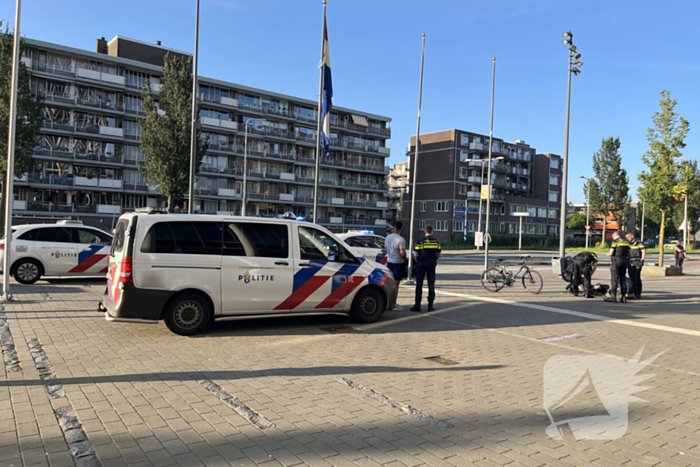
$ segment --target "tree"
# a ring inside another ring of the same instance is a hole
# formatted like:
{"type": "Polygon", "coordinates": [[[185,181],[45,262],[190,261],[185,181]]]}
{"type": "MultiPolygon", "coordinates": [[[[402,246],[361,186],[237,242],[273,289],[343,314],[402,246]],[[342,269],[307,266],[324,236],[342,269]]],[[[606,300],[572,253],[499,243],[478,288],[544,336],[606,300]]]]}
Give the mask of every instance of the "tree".
{"type": "Polygon", "coordinates": [[[567,229],[574,231],[584,231],[586,223],[586,215],[579,212],[570,215],[567,221],[567,229]]]}
{"type": "MultiPolygon", "coordinates": [[[[41,127],[43,102],[41,96],[32,96],[29,75],[25,65],[20,61],[19,65],[17,107],[16,134],[15,139],[14,168],[15,176],[20,177],[28,172],[32,164],[32,155],[36,142],[37,133],[41,127]]],[[[0,209],[0,229],[4,230],[5,208],[5,185],[7,170],[11,91],[12,60],[14,45],[13,46],[14,36],[6,25],[4,32],[0,32],[0,177],[3,187],[2,191],[3,199],[0,209]]],[[[24,40],[20,40],[20,57],[23,53],[25,48],[24,40]]],[[[0,20],[0,31],[2,30],[2,24],[0,20]]]]}
{"type": "MultiPolygon", "coordinates": [[[[158,106],[151,94],[150,83],[146,83],[142,92],[143,106],[146,112],[146,119],[140,123],[142,131],[141,142],[141,151],[145,159],[145,163],[139,163],[137,167],[149,184],[168,199],[168,213],[173,212],[174,202],[183,196],[189,187],[191,135],[192,58],[182,59],[166,53],[160,89],[158,106]]],[[[201,140],[201,126],[197,123],[196,134],[196,156],[195,167],[197,172],[210,143],[201,140]]]]}
{"type": "Polygon", "coordinates": [[[402,221],[403,213],[403,208],[404,194],[403,190],[400,194],[397,210],[396,216],[396,220],[398,221],[402,221]]]}
{"type": "MultiPolygon", "coordinates": [[[[682,156],[681,150],[686,146],[684,141],[689,131],[689,121],[681,117],[675,110],[677,101],[671,99],[670,91],[664,90],[661,94],[660,104],[661,112],[655,112],[652,118],[653,126],[648,129],[647,136],[650,146],[649,150],[641,158],[650,170],[639,173],[638,178],[642,185],[639,190],[640,197],[647,205],[647,212],[660,215],[660,225],[659,240],[663,243],[666,223],[676,204],[673,194],[673,187],[678,184],[679,165],[676,159],[682,156]]],[[[663,266],[664,251],[660,248],[659,266],[663,266]]]]}
{"type": "Polygon", "coordinates": [[[621,145],[619,137],[609,137],[602,140],[601,148],[593,156],[593,168],[596,178],[599,196],[598,202],[600,203],[604,220],[603,235],[603,240],[605,239],[606,221],[609,214],[614,216],[618,226],[622,227],[622,217],[624,213],[629,211],[629,178],[626,171],[622,166],[622,158],[619,150],[621,145]]]}
{"type": "MultiPolygon", "coordinates": [[[[697,160],[683,161],[679,166],[678,185],[686,187],[686,195],[688,198],[688,209],[689,237],[700,229],[700,171],[697,160]]],[[[685,202],[677,202],[673,216],[673,224],[679,229],[685,218],[685,202]]]]}
{"type": "MultiPolygon", "coordinates": [[[[605,246],[606,225],[606,221],[608,210],[600,190],[599,185],[594,178],[590,178],[584,188],[584,194],[589,204],[591,222],[591,226],[595,225],[595,220],[598,215],[603,216],[603,221],[602,238],[601,242],[598,246],[605,246]],[[590,188],[590,197],[588,192],[590,188]]],[[[592,230],[591,234],[595,233],[592,230]]]]}

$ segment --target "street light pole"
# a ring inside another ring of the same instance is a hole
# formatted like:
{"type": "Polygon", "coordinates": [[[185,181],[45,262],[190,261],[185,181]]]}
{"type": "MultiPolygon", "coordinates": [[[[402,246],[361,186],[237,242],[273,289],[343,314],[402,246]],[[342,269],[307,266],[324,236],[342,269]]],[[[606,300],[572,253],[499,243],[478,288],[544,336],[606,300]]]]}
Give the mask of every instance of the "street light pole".
{"type": "MultiPolygon", "coordinates": [[[[412,181],[411,196],[412,194],[411,209],[410,229],[409,238],[409,266],[408,271],[409,279],[406,283],[414,282],[411,276],[413,261],[412,247],[413,249],[414,228],[416,191],[417,169],[417,163],[419,154],[420,136],[420,126],[421,114],[424,61],[425,42],[426,34],[422,33],[422,46],[421,65],[419,91],[419,96],[417,120],[417,126],[415,146],[414,161],[412,172],[413,179],[412,181]]],[[[408,175],[412,175],[410,171],[408,175]]]]}
{"type": "Polygon", "coordinates": [[[194,214],[194,191],[196,164],[196,135],[197,113],[198,72],[198,49],[199,27],[199,21],[200,1],[196,0],[196,15],[195,38],[195,45],[193,59],[193,78],[192,101],[191,124],[190,170],[189,179],[188,214],[194,214]]]}
{"type": "Polygon", "coordinates": [[[10,98],[9,130],[8,139],[7,170],[5,185],[6,191],[4,201],[6,205],[5,218],[5,240],[3,262],[3,281],[2,300],[8,301],[12,300],[12,296],[9,292],[10,272],[10,263],[12,232],[13,190],[14,174],[14,158],[16,133],[18,81],[19,77],[19,47],[21,38],[20,33],[21,7],[21,0],[17,0],[16,9],[15,26],[13,36],[13,51],[10,98]]]}
{"type": "Polygon", "coordinates": [[[247,163],[248,147],[247,143],[248,129],[249,125],[253,122],[253,119],[249,119],[245,122],[244,141],[244,161],[243,180],[242,199],[241,216],[244,217],[246,216],[246,206],[247,184],[247,163]]]}
{"type": "MultiPolygon", "coordinates": [[[[480,195],[479,203],[478,224],[477,232],[482,232],[481,224],[482,208],[482,204],[483,200],[480,195]]],[[[480,187],[483,186],[484,172],[485,168],[484,161],[482,161],[482,166],[480,183],[480,187]]],[[[505,158],[503,156],[492,159],[494,161],[502,160],[505,158]]],[[[480,246],[477,244],[477,251],[480,250],[480,246]]],[[[490,163],[489,166],[490,169],[490,163]]]]}
{"type": "Polygon", "coordinates": [[[483,239],[485,247],[484,262],[484,269],[488,268],[489,244],[489,231],[490,209],[490,201],[492,193],[491,168],[492,157],[493,139],[494,102],[495,92],[495,81],[496,57],[493,57],[492,80],[491,112],[490,131],[489,142],[487,179],[488,178],[486,223],[485,224],[484,235],[483,239]]]}
{"type": "Polygon", "coordinates": [[[641,238],[640,240],[643,244],[644,238],[644,234],[645,214],[645,203],[642,199],[642,215],[641,236],[640,234],[641,238]]]}
{"type": "Polygon", "coordinates": [[[566,227],[567,205],[568,162],[569,136],[570,112],[571,84],[571,74],[579,75],[580,71],[574,64],[573,60],[577,59],[576,65],[580,67],[583,63],[578,61],[581,55],[573,44],[573,35],[570,31],[563,33],[564,40],[563,44],[569,46],[568,79],[565,131],[565,142],[563,158],[562,177],[562,194],[560,218],[560,244],[559,253],[562,276],[566,265],[566,253],[565,249],[566,227]]]}

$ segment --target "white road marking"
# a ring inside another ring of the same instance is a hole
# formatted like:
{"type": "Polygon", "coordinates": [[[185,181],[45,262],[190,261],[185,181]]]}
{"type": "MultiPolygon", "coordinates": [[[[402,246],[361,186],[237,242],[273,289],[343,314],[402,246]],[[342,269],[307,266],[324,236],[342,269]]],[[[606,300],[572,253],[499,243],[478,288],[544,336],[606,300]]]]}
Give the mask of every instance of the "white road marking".
{"type": "Polygon", "coordinates": [[[592,320],[608,322],[625,325],[670,332],[698,337],[700,337],[700,331],[686,329],[649,323],[640,322],[632,320],[622,320],[589,313],[581,312],[559,308],[528,303],[518,302],[501,299],[465,294],[443,291],[438,290],[438,295],[444,295],[467,298],[478,301],[496,303],[549,312],[569,315],[592,320]]]}

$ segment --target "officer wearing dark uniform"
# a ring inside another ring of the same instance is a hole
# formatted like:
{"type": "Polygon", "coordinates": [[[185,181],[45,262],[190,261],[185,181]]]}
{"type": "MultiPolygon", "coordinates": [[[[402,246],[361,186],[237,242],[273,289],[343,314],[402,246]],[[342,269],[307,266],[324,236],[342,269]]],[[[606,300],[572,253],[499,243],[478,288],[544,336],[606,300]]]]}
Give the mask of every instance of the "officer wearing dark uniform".
{"type": "Polygon", "coordinates": [[[584,290],[585,298],[593,298],[593,291],[591,283],[591,278],[597,267],[598,262],[598,258],[596,254],[592,252],[582,252],[574,257],[573,262],[572,287],[572,292],[575,296],[579,296],[579,287],[583,282],[584,290]]]}
{"type": "Polygon", "coordinates": [[[428,311],[434,311],[433,305],[435,297],[435,290],[434,290],[437,259],[441,257],[441,249],[440,244],[436,239],[432,237],[433,229],[432,225],[426,225],[425,230],[425,237],[421,238],[417,244],[414,251],[414,257],[417,263],[416,274],[415,305],[410,310],[416,312],[421,312],[422,289],[425,277],[427,277],[429,291],[428,296],[428,311]]]}
{"type": "Polygon", "coordinates": [[[628,272],[633,285],[634,298],[640,298],[642,290],[642,286],[641,273],[646,255],[646,250],[644,244],[634,238],[633,233],[627,233],[626,237],[630,245],[630,262],[628,272]]]}
{"type": "Polygon", "coordinates": [[[611,281],[610,298],[606,298],[605,301],[622,303],[626,302],[626,272],[629,266],[630,250],[630,243],[625,239],[620,237],[620,235],[617,231],[613,233],[613,243],[608,254],[611,258],[611,281]],[[617,294],[618,286],[620,290],[620,297],[618,301],[617,294]]]}

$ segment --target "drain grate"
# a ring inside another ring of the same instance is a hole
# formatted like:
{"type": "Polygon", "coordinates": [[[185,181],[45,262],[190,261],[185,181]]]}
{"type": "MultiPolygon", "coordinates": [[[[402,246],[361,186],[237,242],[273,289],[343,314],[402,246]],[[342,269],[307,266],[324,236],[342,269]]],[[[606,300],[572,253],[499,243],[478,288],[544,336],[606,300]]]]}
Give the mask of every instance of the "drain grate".
{"type": "Polygon", "coordinates": [[[323,327],[319,329],[332,334],[340,334],[359,333],[363,331],[346,325],[341,325],[339,326],[333,326],[323,327]]]}
{"type": "Polygon", "coordinates": [[[444,365],[454,365],[459,364],[459,362],[439,356],[435,356],[431,357],[428,357],[424,359],[427,360],[435,362],[444,365]]]}

